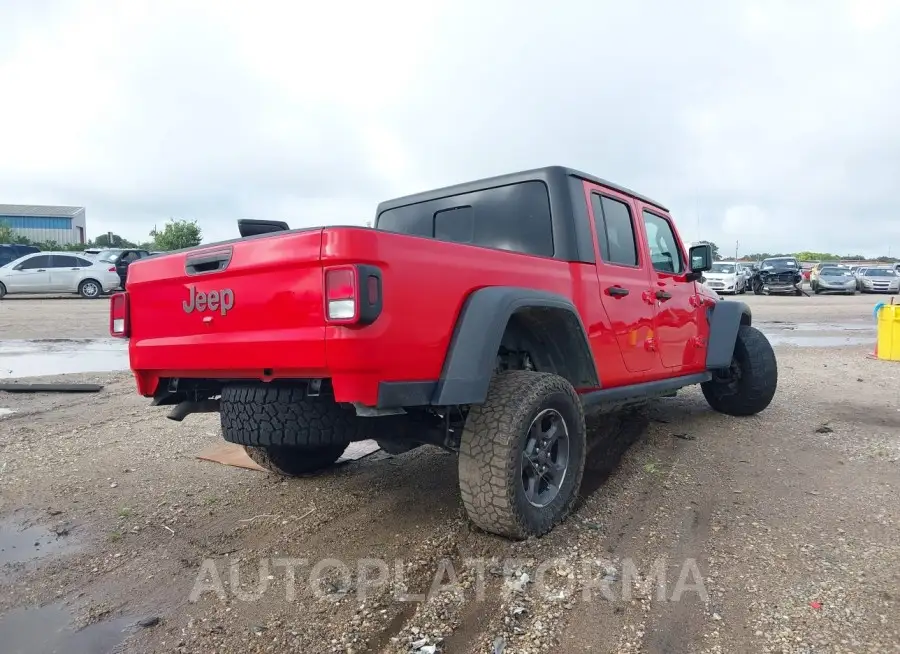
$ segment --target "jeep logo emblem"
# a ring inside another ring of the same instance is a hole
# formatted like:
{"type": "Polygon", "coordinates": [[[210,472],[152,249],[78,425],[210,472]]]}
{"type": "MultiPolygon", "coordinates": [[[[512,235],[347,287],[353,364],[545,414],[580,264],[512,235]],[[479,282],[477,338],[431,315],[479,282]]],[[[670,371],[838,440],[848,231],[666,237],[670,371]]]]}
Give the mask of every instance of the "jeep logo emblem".
{"type": "Polygon", "coordinates": [[[206,292],[197,292],[195,286],[188,286],[189,298],[182,303],[183,311],[189,314],[195,311],[201,312],[208,311],[214,312],[219,311],[224,317],[234,304],[234,292],[230,289],[213,290],[206,292]]]}

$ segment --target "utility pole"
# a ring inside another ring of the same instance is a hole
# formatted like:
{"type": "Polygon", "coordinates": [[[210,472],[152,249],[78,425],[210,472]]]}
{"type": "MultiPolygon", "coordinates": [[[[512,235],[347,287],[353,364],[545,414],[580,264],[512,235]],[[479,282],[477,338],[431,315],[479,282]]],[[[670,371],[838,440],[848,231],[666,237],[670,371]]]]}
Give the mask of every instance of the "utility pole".
{"type": "Polygon", "coordinates": [[[739,244],[739,240],[736,241],[735,258],[736,263],[738,260],[739,244]]]}

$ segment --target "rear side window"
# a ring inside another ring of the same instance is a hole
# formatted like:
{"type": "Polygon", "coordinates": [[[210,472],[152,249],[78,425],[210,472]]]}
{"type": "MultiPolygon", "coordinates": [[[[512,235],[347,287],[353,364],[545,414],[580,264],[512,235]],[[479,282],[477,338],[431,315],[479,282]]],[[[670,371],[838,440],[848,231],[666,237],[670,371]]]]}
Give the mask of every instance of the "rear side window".
{"type": "Polygon", "coordinates": [[[637,249],[633,219],[628,205],[620,201],[594,193],[591,198],[600,249],[601,257],[604,262],[612,264],[631,266],[638,266],[637,249]]]}
{"type": "Polygon", "coordinates": [[[551,257],[554,252],[549,195],[545,183],[537,181],[530,181],[437,199],[387,210],[379,215],[376,227],[381,230],[435,238],[441,240],[551,257]]]}
{"type": "Polygon", "coordinates": [[[78,265],[76,257],[64,255],[52,255],[51,262],[51,267],[56,268],[68,268],[77,267],[78,265]]]}

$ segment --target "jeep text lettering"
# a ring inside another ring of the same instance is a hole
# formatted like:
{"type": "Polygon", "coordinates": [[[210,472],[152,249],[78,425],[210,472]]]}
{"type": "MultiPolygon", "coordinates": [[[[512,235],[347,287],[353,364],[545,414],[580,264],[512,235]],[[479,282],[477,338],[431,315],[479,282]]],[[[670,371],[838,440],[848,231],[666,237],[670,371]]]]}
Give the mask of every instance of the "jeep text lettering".
{"type": "Polygon", "coordinates": [[[234,304],[234,292],[230,289],[213,290],[208,292],[197,292],[195,286],[188,286],[189,298],[182,303],[183,309],[186,313],[208,311],[219,311],[224,317],[234,304]]]}

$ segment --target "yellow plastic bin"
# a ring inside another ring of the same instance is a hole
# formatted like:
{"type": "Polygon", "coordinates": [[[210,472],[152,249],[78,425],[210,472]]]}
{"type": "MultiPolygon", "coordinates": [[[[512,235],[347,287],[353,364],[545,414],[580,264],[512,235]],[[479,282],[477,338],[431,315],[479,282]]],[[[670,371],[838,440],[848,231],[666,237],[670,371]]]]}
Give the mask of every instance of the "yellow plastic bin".
{"type": "Polygon", "coordinates": [[[877,357],[883,360],[900,361],[900,304],[883,305],[879,308],[877,318],[877,357]]]}

